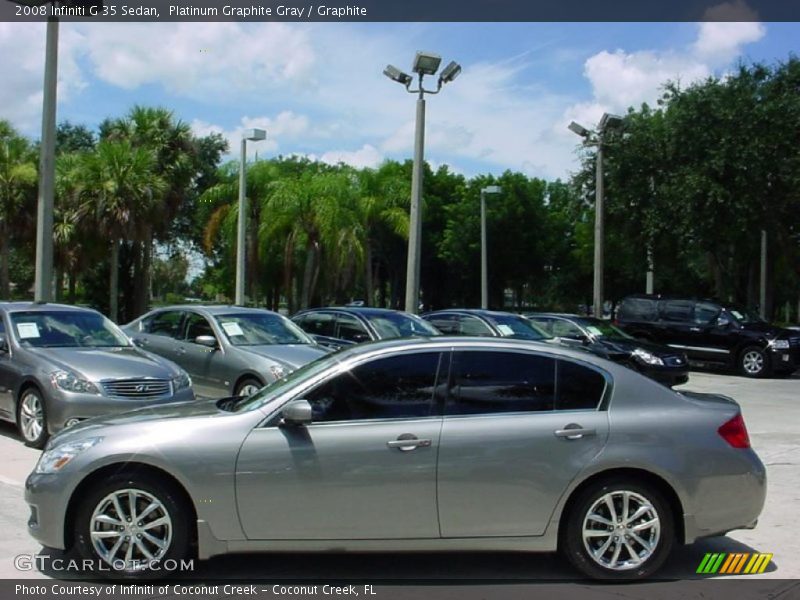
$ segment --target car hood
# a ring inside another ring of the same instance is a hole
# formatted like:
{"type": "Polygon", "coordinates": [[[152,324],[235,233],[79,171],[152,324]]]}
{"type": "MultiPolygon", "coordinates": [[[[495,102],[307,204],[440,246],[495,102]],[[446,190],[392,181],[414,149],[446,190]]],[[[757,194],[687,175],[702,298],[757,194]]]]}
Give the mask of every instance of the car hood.
{"type": "Polygon", "coordinates": [[[623,354],[628,355],[638,348],[660,357],[678,355],[680,352],[669,347],[658,344],[632,339],[610,338],[600,338],[594,345],[601,346],[603,349],[612,354],[623,354]]]}
{"type": "Polygon", "coordinates": [[[743,330],[758,333],[764,334],[768,337],[782,338],[791,337],[795,337],[799,334],[795,331],[782,328],[766,323],[749,323],[740,325],[743,330]]]}
{"type": "Polygon", "coordinates": [[[91,381],[122,378],[153,378],[166,379],[174,377],[180,372],[175,365],[162,358],[134,347],[123,347],[119,348],[43,348],[27,349],[32,353],[50,362],[55,368],[74,372],[91,381]]]}
{"type": "Polygon", "coordinates": [[[255,354],[262,357],[267,358],[296,369],[330,352],[329,350],[318,345],[306,344],[280,344],[276,345],[239,346],[238,349],[255,354]]]}

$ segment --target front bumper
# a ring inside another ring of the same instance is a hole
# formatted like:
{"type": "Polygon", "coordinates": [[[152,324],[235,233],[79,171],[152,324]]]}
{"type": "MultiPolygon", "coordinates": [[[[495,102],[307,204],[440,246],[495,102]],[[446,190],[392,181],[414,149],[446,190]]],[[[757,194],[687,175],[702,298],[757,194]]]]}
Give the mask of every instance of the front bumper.
{"type": "Polygon", "coordinates": [[[689,370],[688,363],[681,366],[666,366],[644,365],[637,363],[636,368],[643,374],[652,379],[669,387],[680,385],[687,382],[689,378],[689,370]]]}
{"type": "Polygon", "coordinates": [[[90,418],[152,406],[176,402],[190,401],[195,399],[192,388],[188,387],[180,390],[171,395],[155,399],[140,400],[130,399],[116,399],[101,395],[68,392],[51,389],[46,408],[49,434],[53,434],[64,428],[66,423],[72,419],[84,420],[90,418]]]}
{"type": "Polygon", "coordinates": [[[65,486],[65,478],[56,474],[42,474],[33,472],[28,477],[25,483],[25,500],[31,508],[27,524],[29,534],[43,546],[58,549],[65,549],[65,539],[66,513],[68,502],[73,490],[72,486],[65,486]]]}
{"type": "Polygon", "coordinates": [[[800,348],[796,347],[791,347],[787,349],[780,349],[770,346],[769,351],[771,364],[773,371],[786,372],[792,372],[800,368],[800,348]]]}

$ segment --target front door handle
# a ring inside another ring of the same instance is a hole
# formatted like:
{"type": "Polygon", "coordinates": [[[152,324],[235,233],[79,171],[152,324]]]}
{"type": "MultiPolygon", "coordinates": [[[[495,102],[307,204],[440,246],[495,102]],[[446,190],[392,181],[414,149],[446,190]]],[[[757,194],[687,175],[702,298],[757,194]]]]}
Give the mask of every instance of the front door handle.
{"type": "Polygon", "coordinates": [[[420,439],[412,434],[402,434],[395,440],[387,441],[387,447],[392,448],[396,448],[403,452],[407,452],[422,447],[431,447],[431,439],[420,439]]]}
{"type": "Polygon", "coordinates": [[[692,332],[700,332],[703,330],[699,327],[691,327],[688,329],[692,332]]]}
{"type": "Polygon", "coordinates": [[[570,440],[576,440],[584,437],[596,435],[596,429],[584,428],[576,424],[569,424],[563,429],[554,431],[554,435],[559,438],[564,438],[570,440]]]}

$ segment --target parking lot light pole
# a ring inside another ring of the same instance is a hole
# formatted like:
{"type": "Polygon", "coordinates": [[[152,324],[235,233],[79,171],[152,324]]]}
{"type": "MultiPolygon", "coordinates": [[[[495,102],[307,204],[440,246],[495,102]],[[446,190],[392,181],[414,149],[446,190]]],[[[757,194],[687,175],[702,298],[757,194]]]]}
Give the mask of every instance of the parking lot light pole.
{"type": "Polygon", "coordinates": [[[602,117],[596,131],[589,130],[573,121],[568,127],[571,131],[584,138],[584,146],[596,146],[596,190],[594,241],[593,296],[593,313],[596,318],[603,319],[604,291],[603,287],[604,280],[604,179],[603,156],[606,143],[605,135],[611,130],[621,127],[623,123],[622,117],[605,113],[602,117]]]}
{"type": "Polygon", "coordinates": [[[486,194],[498,194],[502,191],[500,186],[488,186],[481,189],[480,193],[481,209],[481,309],[488,309],[488,282],[487,237],[486,214],[486,207],[485,198],[486,194]]]}
{"type": "Polygon", "coordinates": [[[246,189],[246,141],[260,141],[266,139],[266,131],[259,129],[250,129],[244,131],[242,135],[239,181],[238,216],[237,245],[235,292],[235,304],[241,306],[245,305],[245,266],[246,244],[247,208],[246,189]]]}
{"type": "Polygon", "coordinates": [[[412,69],[418,76],[418,87],[412,90],[413,77],[389,64],[383,71],[384,75],[404,86],[409,93],[417,94],[414,151],[411,192],[409,234],[405,302],[405,311],[415,314],[419,311],[420,268],[421,245],[421,212],[424,158],[425,94],[436,94],[440,92],[444,84],[452,82],[461,73],[461,66],[452,61],[440,73],[436,90],[431,90],[423,88],[423,79],[425,75],[435,75],[441,62],[441,57],[435,54],[424,52],[417,52],[412,69]]]}

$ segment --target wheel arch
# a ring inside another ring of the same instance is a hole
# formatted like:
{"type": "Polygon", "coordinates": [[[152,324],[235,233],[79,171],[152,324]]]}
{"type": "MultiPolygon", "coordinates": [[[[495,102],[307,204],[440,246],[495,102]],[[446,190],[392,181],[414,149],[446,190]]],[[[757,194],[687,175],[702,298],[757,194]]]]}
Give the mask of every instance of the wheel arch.
{"type": "Polygon", "coordinates": [[[146,463],[132,462],[107,464],[93,471],[81,480],[70,496],[65,515],[63,537],[66,550],[72,549],[74,542],[74,523],[81,501],[92,486],[112,476],[122,474],[148,474],[172,485],[181,496],[183,501],[190,512],[189,516],[192,524],[189,532],[191,544],[196,546],[197,538],[197,510],[191,496],[181,481],[164,469],[146,463]]]}
{"type": "Polygon", "coordinates": [[[686,536],[683,505],[678,494],[670,483],[662,477],[646,469],[627,467],[609,469],[592,474],[572,489],[560,513],[558,523],[558,545],[561,546],[563,535],[566,530],[566,523],[580,494],[589,487],[601,481],[616,478],[629,478],[637,482],[652,485],[663,495],[669,506],[673,519],[677,541],[681,544],[685,543],[686,536]]]}
{"type": "Polygon", "coordinates": [[[249,379],[253,379],[259,382],[262,387],[266,384],[266,378],[260,375],[253,371],[246,371],[239,374],[234,383],[231,389],[231,394],[235,394],[240,385],[244,380],[249,379]]]}

